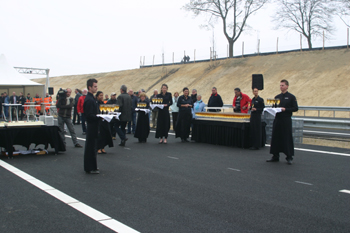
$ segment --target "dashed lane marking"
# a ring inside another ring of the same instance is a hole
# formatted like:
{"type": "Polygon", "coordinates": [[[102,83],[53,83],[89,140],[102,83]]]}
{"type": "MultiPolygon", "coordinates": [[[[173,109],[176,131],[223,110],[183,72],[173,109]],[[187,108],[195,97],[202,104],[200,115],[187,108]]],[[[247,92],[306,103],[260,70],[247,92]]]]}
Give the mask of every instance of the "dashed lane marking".
{"type": "Polygon", "coordinates": [[[304,185],[308,185],[312,186],[313,184],[299,181],[295,181],[295,183],[304,184],[304,185]]]}
{"type": "Polygon", "coordinates": [[[228,168],[228,170],[236,171],[240,171],[242,170],[232,168],[228,168]]]}
{"type": "Polygon", "coordinates": [[[346,189],[338,191],[342,193],[350,194],[350,190],[344,190],[346,189]]]}
{"type": "Polygon", "coordinates": [[[176,160],[180,159],[176,157],[166,156],[171,159],[176,159],[176,160]]]}
{"type": "Polygon", "coordinates": [[[0,166],[14,174],[38,188],[54,197],[64,203],[75,209],[103,225],[112,230],[119,233],[135,233],[139,231],[137,231],[110,217],[95,209],[62,192],[47,184],[26,173],[7,163],[1,160],[0,161],[0,166]]]}

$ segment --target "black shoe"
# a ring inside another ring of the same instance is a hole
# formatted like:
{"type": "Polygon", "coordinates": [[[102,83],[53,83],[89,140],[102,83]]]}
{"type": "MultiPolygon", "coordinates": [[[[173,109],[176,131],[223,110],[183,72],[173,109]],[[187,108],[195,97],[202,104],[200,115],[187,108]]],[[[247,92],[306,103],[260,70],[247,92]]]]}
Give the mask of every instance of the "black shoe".
{"type": "Polygon", "coordinates": [[[191,142],[187,139],[184,139],[184,142],[191,142]]]}
{"type": "Polygon", "coordinates": [[[268,162],[279,162],[279,159],[271,157],[273,158],[270,159],[265,161],[268,162]]]}
{"type": "Polygon", "coordinates": [[[75,146],[77,148],[82,148],[82,146],[81,145],[77,143],[75,146]]]}
{"type": "Polygon", "coordinates": [[[128,139],[129,138],[125,138],[124,141],[126,142],[128,139]]]}
{"type": "Polygon", "coordinates": [[[124,147],[125,145],[125,140],[122,140],[120,144],[118,145],[124,147]]]}
{"type": "Polygon", "coordinates": [[[127,132],[126,134],[131,134],[131,132],[127,132]]]}
{"type": "Polygon", "coordinates": [[[287,163],[288,165],[292,165],[292,160],[291,159],[287,159],[287,163]]]}
{"type": "Polygon", "coordinates": [[[87,174],[99,174],[100,173],[99,170],[94,170],[90,171],[86,171],[87,174]]]}

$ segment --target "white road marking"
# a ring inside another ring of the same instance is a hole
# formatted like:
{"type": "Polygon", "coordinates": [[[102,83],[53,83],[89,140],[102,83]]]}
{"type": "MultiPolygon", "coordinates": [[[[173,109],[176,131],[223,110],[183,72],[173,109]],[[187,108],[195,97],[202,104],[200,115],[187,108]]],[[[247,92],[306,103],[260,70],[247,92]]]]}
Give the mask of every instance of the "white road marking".
{"type": "Polygon", "coordinates": [[[298,181],[294,181],[297,183],[306,185],[310,185],[310,186],[314,184],[298,181]]]}
{"type": "Polygon", "coordinates": [[[333,135],[339,135],[350,136],[350,134],[344,133],[329,132],[319,131],[315,131],[303,130],[303,132],[312,133],[326,134],[333,135]]]}
{"type": "Polygon", "coordinates": [[[242,171],[241,170],[232,168],[228,168],[228,170],[238,171],[242,171]]]}
{"type": "MultiPolygon", "coordinates": [[[[85,138],[81,138],[77,137],[78,140],[86,141],[86,139],[85,138]]],[[[65,137],[70,138],[72,137],[68,135],[64,135],[66,136],[65,137]]]]}
{"type": "Polygon", "coordinates": [[[176,160],[180,159],[176,157],[166,156],[171,159],[176,159],[176,160]]]}
{"type": "Polygon", "coordinates": [[[5,162],[0,159],[0,166],[11,172],[19,177],[24,180],[30,183],[41,190],[49,194],[57,199],[96,221],[112,230],[119,233],[125,232],[126,233],[135,233],[139,232],[135,230],[114,219],[91,207],[64,193],[45,183],[28,174],[5,162]]]}
{"type": "MultiPolygon", "coordinates": [[[[308,149],[298,148],[294,148],[294,150],[309,152],[318,153],[325,154],[338,155],[343,156],[350,157],[350,154],[342,153],[334,152],[326,151],[316,150],[308,149]]],[[[269,146],[271,145],[267,144],[264,146],[271,147],[269,146]]]]}
{"type": "Polygon", "coordinates": [[[339,192],[350,194],[350,190],[347,190],[343,189],[345,190],[340,190],[339,192]]]}
{"type": "Polygon", "coordinates": [[[124,149],[128,150],[132,150],[130,148],[124,147],[124,149]]]}

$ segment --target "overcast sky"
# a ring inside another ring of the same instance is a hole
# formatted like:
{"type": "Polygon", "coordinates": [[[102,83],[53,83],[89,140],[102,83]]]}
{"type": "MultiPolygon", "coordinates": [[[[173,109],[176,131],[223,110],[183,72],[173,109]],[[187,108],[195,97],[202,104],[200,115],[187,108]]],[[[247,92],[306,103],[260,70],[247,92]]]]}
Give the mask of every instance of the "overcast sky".
{"type": "MultiPolygon", "coordinates": [[[[175,52],[175,61],[180,62],[185,50],[192,60],[196,48],[196,59],[209,59],[209,49],[212,45],[213,32],[202,29],[198,26],[205,23],[204,18],[193,18],[192,14],[181,9],[190,0],[135,0],[131,1],[121,0],[83,0],[0,0],[0,54],[5,54],[9,63],[14,66],[45,68],[50,68],[50,76],[95,73],[138,68],[140,64],[140,57],[145,55],[145,65],[152,64],[153,55],[155,55],[155,63],[162,63],[161,55],[164,51],[165,57],[165,62],[172,62],[172,53],[175,52]]],[[[243,40],[245,44],[245,53],[253,53],[257,51],[257,39],[261,40],[261,51],[276,51],[276,38],[279,37],[279,50],[294,49],[299,48],[299,37],[297,33],[280,30],[275,30],[270,17],[275,11],[274,6],[268,5],[247,21],[251,29],[240,37],[235,46],[235,55],[241,55],[243,40]]],[[[337,18],[335,22],[336,30],[331,40],[326,41],[326,46],[339,45],[347,45],[346,26],[337,18]]],[[[219,57],[225,57],[227,53],[227,42],[222,32],[220,22],[214,30],[216,49],[219,57]]],[[[314,40],[314,46],[322,46],[322,39],[314,40]]],[[[306,39],[302,46],[307,47],[306,39]]]]}

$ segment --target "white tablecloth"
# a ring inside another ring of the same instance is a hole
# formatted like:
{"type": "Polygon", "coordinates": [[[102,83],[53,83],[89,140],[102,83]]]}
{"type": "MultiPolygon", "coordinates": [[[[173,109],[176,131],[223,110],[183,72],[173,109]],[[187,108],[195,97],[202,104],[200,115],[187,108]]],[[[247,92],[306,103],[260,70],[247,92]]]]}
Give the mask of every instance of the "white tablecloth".
{"type": "Polygon", "coordinates": [[[103,114],[98,114],[97,117],[104,118],[102,119],[106,121],[109,122],[114,118],[118,119],[119,121],[119,116],[122,114],[118,112],[115,114],[111,114],[107,115],[103,114]]]}
{"type": "Polygon", "coordinates": [[[150,104],[150,107],[153,109],[157,107],[161,109],[165,108],[164,107],[164,105],[160,104],[150,104]]]}
{"type": "Polygon", "coordinates": [[[276,116],[277,113],[282,112],[282,109],[280,108],[264,108],[264,113],[265,111],[274,116],[276,116]]]}
{"type": "Polygon", "coordinates": [[[148,109],[145,109],[135,108],[136,111],[143,111],[147,114],[152,111],[148,109]]]}

